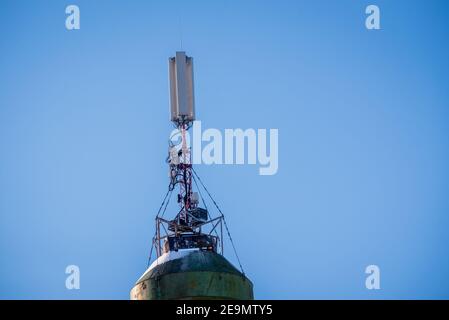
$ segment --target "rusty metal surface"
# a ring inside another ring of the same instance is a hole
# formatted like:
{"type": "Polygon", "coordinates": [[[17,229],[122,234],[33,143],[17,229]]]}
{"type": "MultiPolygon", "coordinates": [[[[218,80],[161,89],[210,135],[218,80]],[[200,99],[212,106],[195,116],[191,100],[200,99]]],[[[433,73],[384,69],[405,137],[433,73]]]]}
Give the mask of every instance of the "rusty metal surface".
{"type": "Polygon", "coordinates": [[[197,250],[199,251],[194,251],[181,259],[172,260],[156,266],[147,272],[143,277],[139,279],[139,282],[159,276],[172,273],[200,271],[207,271],[228,273],[242,276],[241,272],[221,255],[211,251],[205,251],[197,250]]]}
{"type": "Polygon", "coordinates": [[[187,299],[253,299],[253,284],[229,262],[222,256],[212,252],[202,251],[198,251],[183,258],[170,261],[157,266],[142,277],[131,291],[131,299],[144,300],[187,299]]]}
{"type": "Polygon", "coordinates": [[[216,272],[185,272],[169,274],[160,277],[148,279],[136,285],[131,292],[131,299],[140,300],[168,300],[191,299],[227,299],[248,300],[253,299],[253,288],[252,284],[247,278],[233,274],[216,272]]]}

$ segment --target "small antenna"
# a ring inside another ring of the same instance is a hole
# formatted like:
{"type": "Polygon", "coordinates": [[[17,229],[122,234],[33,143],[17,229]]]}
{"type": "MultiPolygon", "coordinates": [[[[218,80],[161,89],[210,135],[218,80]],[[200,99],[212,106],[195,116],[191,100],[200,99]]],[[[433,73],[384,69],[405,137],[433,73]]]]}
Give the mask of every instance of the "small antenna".
{"type": "Polygon", "coordinates": [[[183,48],[183,39],[182,28],[182,24],[181,17],[179,17],[179,29],[180,45],[180,49],[182,52],[183,48]]]}

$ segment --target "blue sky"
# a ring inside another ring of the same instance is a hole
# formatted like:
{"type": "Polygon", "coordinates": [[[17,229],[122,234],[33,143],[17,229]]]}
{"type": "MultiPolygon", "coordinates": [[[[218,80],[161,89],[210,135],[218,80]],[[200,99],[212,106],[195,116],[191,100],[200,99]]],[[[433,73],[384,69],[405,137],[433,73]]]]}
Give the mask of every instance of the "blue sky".
{"type": "MultiPolygon", "coordinates": [[[[195,59],[196,112],[204,128],[279,128],[279,170],[275,176],[260,176],[256,165],[197,166],[197,170],[224,211],[247,275],[254,283],[256,298],[307,299],[449,298],[449,166],[449,34],[447,1],[189,1],[0,1],[0,298],[65,299],[128,299],[132,285],[145,269],[154,228],[153,220],[168,185],[165,159],[169,132],[167,58],[182,48],[195,59]],[[81,9],[81,30],[65,30],[65,6],[76,3],[81,9]],[[381,7],[381,31],[365,29],[365,7],[371,3],[381,7]],[[81,290],[65,289],[65,267],[73,263],[81,267],[81,290]],[[381,290],[366,290],[364,268],[373,263],[381,269],[381,290]]],[[[226,255],[233,263],[237,262],[228,248],[226,255]]]]}

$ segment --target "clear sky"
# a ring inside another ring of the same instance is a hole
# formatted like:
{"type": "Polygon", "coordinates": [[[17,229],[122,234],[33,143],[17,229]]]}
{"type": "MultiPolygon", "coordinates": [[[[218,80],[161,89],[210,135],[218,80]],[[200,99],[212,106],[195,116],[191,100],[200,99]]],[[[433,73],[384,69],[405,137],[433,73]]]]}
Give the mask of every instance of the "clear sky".
{"type": "MultiPolygon", "coordinates": [[[[449,298],[449,18],[448,1],[383,1],[379,0],[303,1],[16,1],[0,0],[0,298],[127,299],[132,285],[145,270],[154,228],[154,219],[168,184],[166,163],[167,139],[172,127],[168,119],[168,87],[167,58],[181,48],[195,59],[196,112],[204,128],[279,128],[279,170],[275,176],[259,176],[257,165],[198,165],[197,170],[223,209],[247,275],[254,282],[255,298],[293,299],[298,298],[449,298]],[[81,11],[81,30],[68,31],[65,27],[65,7],[76,3],[81,11]],[[381,30],[365,29],[365,7],[371,3],[381,7],[381,30]],[[377,264],[381,271],[381,290],[365,289],[365,266],[377,264]],[[81,290],[67,290],[65,268],[71,264],[81,267],[81,290]]],[[[236,262],[228,244],[226,257],[236,262]]]]}

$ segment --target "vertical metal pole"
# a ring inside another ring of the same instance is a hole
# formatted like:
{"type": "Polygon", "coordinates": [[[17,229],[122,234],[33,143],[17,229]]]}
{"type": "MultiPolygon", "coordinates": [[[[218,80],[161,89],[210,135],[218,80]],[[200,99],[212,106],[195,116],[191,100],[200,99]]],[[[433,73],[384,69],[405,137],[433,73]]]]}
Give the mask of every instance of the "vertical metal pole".
{"type": "Polygon", "coordinates": [[[183,124],[181,128],[182,138],[182,145],[183,163],[186,164],[187,162],[187,150],[186,135],[186,131],[185,124],[183,124]]]}

